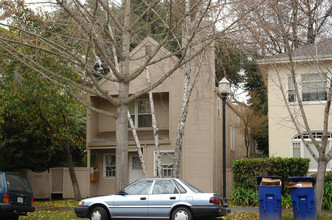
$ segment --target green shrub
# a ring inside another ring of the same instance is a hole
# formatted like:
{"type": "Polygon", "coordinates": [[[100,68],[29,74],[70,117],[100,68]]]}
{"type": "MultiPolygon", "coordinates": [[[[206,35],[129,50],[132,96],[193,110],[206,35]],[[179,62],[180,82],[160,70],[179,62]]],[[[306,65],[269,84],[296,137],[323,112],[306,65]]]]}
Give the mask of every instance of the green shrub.
{"type": "Polygon", "coordinates": [[[325,178],[325,182],[332,182],[332,171],[330,171],[326,173],[325,178]]]}
{"type": "MultiPolygon", "coordinates": [[[[328,182],[332,182],[332,171],[328,171],[327,173],[326,171],[325,178],[325,183],[328,182]]],[[[317,178],[317,174],[316,173],[311,175],[311,176],[315,177],[315,180],[317,178]]]]}
{"type": "Polygon", "coordinates": [[[282,194],[282,208],[289,209],[293,208],[292,207],[292,202],[291,195],[287,193],[286,192],[283,196],[282,194]]]}
{"type": "Polygon", "coordinates": [[[324,193],[323,197],[322,206],[324,209],[332,210],[332,183],[331,181],[324,183],[324,193]]]}
{"type": "Polygon", "coordinates": [[[275,158],[256,158],[236,160],[232,162],[233,177],[234,189],[238,188],[257,189],[257,182],[256,180],[257,176],[281,176],[283,183],[288,183],[287,178],[291,176],[306,176],[308,171],[309,165],[310,160],[303,158],[282,158],[279,157],[275,158]]]}
{"type": "Polygon", "coordinates": [[[258,193],[256,190],[244,188],[234,188],[232,192],[228,200],[228,201],[231,205],[244,206],[258,206],[258,193]]]}

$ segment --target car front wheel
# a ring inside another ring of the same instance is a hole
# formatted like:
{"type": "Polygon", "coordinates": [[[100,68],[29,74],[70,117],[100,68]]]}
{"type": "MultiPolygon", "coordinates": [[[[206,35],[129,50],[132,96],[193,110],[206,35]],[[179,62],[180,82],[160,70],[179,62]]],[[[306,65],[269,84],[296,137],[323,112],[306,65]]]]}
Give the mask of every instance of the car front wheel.
{"type": "Polygon", "coordinates": [[[91,212],[90,216],[90,220],[106,220],[107,218],[107,214],[105,209],[101,207],[95,207],[91,212]]]}
{"type": "Polygon", "coordinates": [[[178,207],[180,208],[175,209],[173,213],[172,214],[172,218],[170,219],[175,220],[193,220],[192,214],[190,210],[188,208],[182,207],[178,207]]]}

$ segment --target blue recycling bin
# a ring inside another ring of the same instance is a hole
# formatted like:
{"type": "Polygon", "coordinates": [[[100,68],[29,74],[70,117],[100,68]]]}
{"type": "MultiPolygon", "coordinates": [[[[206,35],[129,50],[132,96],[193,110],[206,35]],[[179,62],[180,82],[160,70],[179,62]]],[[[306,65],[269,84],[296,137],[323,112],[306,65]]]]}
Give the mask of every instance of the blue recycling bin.
{"type": "Polygon", "coordinates": [[[291,189],[290,190],[292,200],[293,208],[294,220],[316,220],[316,205],[314,185],[315,183],[315,178],[313,177],[289,177],[288,179],[290,182],[302,184],[302,186],[289,188],[291,189]],[[306,182],[312,183],[312,187],[309,186],[309,187],[301,183],[305,183],[306,182]]]}
{"type": "Polygon", "coordinates": [[[281,181],[282,177],[272,176],[267,176],[265,177],[257,177],[258,190],[259,198],[259,207],[260,219],[263,220],[281,220],[282,216],[281,201],[281,185],[273,185],[270,183],[262,183],[263,184],[268,184],[266,185],[261,185],[261,183],[263,179],[264,178],[269,178],[279,180],[281,181]]]}

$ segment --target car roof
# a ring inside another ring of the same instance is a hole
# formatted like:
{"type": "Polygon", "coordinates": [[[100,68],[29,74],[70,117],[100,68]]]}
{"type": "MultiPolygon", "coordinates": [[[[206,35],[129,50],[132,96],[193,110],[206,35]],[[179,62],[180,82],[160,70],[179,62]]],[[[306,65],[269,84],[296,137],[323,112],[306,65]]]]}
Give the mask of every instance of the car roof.
{"type": "Polygon", "coordinates": [[[157,177],[153,178],[144,178],[137,181],[146,180],[179,180],[179,178],[175,178],[167,177],[168,178],[160,177],[157,177]]]}

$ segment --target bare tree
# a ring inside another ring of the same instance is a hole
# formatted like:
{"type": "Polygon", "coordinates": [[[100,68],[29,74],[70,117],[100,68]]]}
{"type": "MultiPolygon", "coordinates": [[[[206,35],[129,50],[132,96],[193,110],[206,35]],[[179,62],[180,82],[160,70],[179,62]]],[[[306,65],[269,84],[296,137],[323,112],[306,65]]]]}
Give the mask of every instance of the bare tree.
{"type": "MultiPolygon", "coordinates": [[[[280,91],[291,122],[299,135],[300,138],[314,159],[318,164],[316,189],[317,215],[321,215],[324,182],[327,163],[331,160],[332,151],[327,150],[328,137],[327,139],[331,96],[331,81],[327,76],[326,101],[322,102],[322,108],[325,108],[322,124],[323,125],[321,141],[319,141],[314,137],[313,130],[308,117],[308,112],[304,106],[302,95],[299,90],[301,83],[298,79],[299,71],[299,63],[303,62],[315,69],[318,73],[329,76],[331,72],[328,66],[322,61],[327,54],[324,54],[324,46],[315,43],[331,36],[329,30],[331,22],[332,2],[323,0],[315,0],[311,1],[303,0],[282,1],[262,0],[260,7],[257,8],[246,21],[242,20],[240,26],[245,31],[247,43],[255,44],[258,46],[262,56],[269,55],[283,54],[272,57],[266,62],[260,62],[263,64],[271,64],[270,67],[277,76],[273,81],[280,91]],[[287,84],[285,87],[285,75],[281,75],[277,60],[287,63],[286,67],[290,77],[293,93],[291,96],[297,102],[290,102],[287,92],[287,84]],[[304,134],[308,134],[310,141],[304,138],[304,134]],[[301,56],[301,61],[296,60],[301,56]],[[309,46],[312,50],[307,50],[309,46]],[[303,45],[311,45],[306,47],[303,45]]],[[[243,7],[257,0],[247,0],[243,7]]]]}
{"type": "Polygon", "coordinates": [[[218,35],[213,32],[209,32],[204,36],[204,40],[194,37],[202,28],[202,20],[209,20],[211,25],[215,25],[222,18],[228,17],[224,1],[195,1],[190,8],[183,13],[181,2],[172,0],[166,1],[153,0],[140,2],[134,1],[132,6],[130,0],[123,0],[119,6],[116,2],[101,0],[93,0],[84,2],[79,0],[67,1],[55,0],[56,9],[53,14],[47,14],[47,22],[43,22],[32,30],[27,28],[24,24],[16,25],[4,22],[0,23],[0,31],[4,33],[0,38],[0,46],[7,51],[7,56],[20,62],[51,82],[57,84],[74,97],[83,105],[96,112],[116,119],[116,190],[122,189],[128,182],[128,169],[119,170],[128,165],[128,104],[142,95],[154,89],[163,82],[178,69],[182,67],[204,51],[206,46],[210,44],[218,35]],[[129,92],[131,82],[140,76],[148,66],[158,63],[175,55],[180,59],[165,73],[157,79],[153,77],[151,84],[133,93],[129,92]],[[134,68],[131,64],[131,58],[130,53],[133,47],[148,35],[153,35],[159,43],[145,58],[141,66],[134,68]],[[83,92],[101,98],[117,108],[116,113],[97,108],[82,98],[83,92]],[[181,31],[186,18],[195,15],[195,24],[190,32],[186,34],[186,41],[182,41],[183,36],[181,31]],[[60,73],[53,71],[44,55],[52,56],[57,65],[62,66],[64,71],[60,73]],[[101,85],[106,82],[118,83],[118,94],[111,94],[101,85]],[[28,48],[33,49],[34,53],[28,55],[16,47],[18,45],[28,48]],[[164,46],[173,53],[164,55],[160,58],[161,50],[164,46]],[[196,45],[194,52],[188,53],[189,45],[196,45]],[[29,43],[24,39],[34,39],[33,43],[29,43]],[[100,59],[100,65],[96,65],[96,59],[100,59]]]}
{"type": "Polygon", "coordinates": [[[246,158],[250,158],[251,147],[252,147],[254,141],[254,137],[258,132],[259,126],[261,123],[265,118],[265,116],[259,115],[255,112],[248,106],[244,103],[238,102],[238,108],[241,112],[240,117],[240,122],[238,126],[240,131],[244,136],[244,141],[246,149],[246,158]]]}
{"type": "Polygon", "coordinates": [[[280,29],[280,25],[283,25],[288,34],[288,38],[290,45],[293,49],[325,38],[331,24],[332,8],[332,3],[327,0],[284,0],[276,2],[271,0],[245,0],[234,7],[238,7],[237,16],[243,16],[243,14],[247,12],[250,5],[259,3],[256,9],[247,14],[246,19],[239,20],[239,32],[236,32],[238,37],[242,39],[245,43],[259,48],[260,51],[263,56],[276,54],[284,52],[288,49],[284,46],[284,39],[283,34],[280,29]],[[279,13],[274,9],[278,8],[279,13]],[[257,39],[259,36],[259,42],[257,39]]]}

